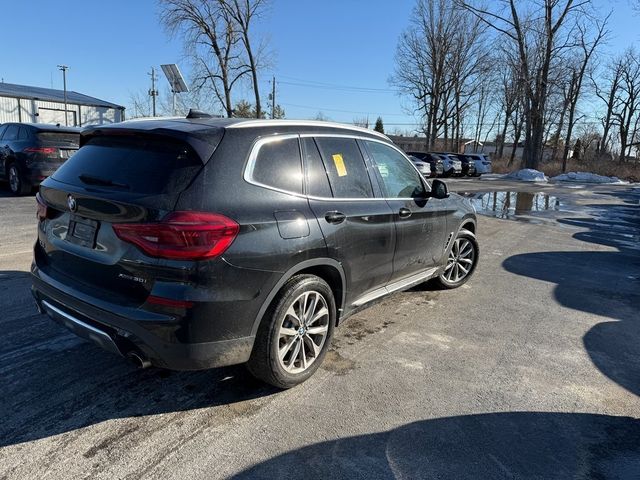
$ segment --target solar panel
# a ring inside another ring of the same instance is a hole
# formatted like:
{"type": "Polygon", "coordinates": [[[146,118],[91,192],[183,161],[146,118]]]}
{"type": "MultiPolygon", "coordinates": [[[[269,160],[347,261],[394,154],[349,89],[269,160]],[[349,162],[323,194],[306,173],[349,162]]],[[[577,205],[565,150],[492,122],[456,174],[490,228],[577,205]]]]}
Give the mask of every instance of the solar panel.
{"type": "Polygon", "coordinates": [[[179,69],[176,64],[167,64],[163,65],[160,65],[171,87],[173,93],[179,93],[188,92],[189,90],[179,69]]]}

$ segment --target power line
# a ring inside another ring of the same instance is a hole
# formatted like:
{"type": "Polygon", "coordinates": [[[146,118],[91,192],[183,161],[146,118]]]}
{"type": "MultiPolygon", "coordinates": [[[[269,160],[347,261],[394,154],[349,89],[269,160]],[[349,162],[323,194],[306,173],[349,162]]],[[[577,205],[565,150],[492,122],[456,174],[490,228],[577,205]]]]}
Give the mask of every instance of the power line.
{"type": "Polygon", "coordinates": [[[368,87],[336,84],[311,80],[307,80],[285,75],[280,75],[278,76],[289,80],[280,80],[280,83],[289,85],[302,87],[351,92],[368,93],[373,93],[396,94],[400,92],[396,89],[388,88],[368,87]]]}
{"type": "Polygon", "coordinates": [[[282,105],[287,106],[299,108],[308,109],[319,111],[324,111],[355,114],[365,115],[388,116],[401,116],[406,117],[407,115],[399,113],[385,113],[369,111],[355,111],[339,109],[335,109],[322,107],[302,105],[296,104],[286,103],[282,103],[282,105]]]}

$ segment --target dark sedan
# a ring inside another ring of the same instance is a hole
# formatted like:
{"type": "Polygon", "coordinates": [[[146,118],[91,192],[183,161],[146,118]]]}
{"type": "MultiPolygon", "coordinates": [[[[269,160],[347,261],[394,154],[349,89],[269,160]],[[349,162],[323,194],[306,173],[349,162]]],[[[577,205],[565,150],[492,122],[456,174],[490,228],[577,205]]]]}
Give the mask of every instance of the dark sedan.
{"type": "Polygon", "coordinates": [[[67,159],[79,149],[80,129],[47,124],[11,123],[0,125],[0,179],[8,181],[10,189],[15,195],[22,195],[28,193],[43,180],[50,175],[67,159]]]}

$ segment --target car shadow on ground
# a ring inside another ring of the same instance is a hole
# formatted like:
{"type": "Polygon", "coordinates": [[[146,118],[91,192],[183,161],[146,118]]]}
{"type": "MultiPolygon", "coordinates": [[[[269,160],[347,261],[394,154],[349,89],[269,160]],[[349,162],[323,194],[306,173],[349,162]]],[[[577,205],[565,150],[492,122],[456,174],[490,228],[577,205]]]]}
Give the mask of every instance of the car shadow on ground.
{"type": "Polygon", "coordinates": [[[640,395],[640,209],[637,203],[640,196],[640,190],[609,193],[623,199],[627,205],[604,204],[586,206],[591,217],[558,219],[560,223],[587,229],[572,235],[578,240],[616,248],[620,251],[564,251],[531,253],[511,256],[503,262],[503,267],[509,272],[557,284],[554,293],[556,300],[566,307],[610,318],[615,321],[601,323],[591,328],[583,337],[583,343],[593,363],[604,374],[634,394],[640,395]]]}
{"type": "Polygon", "coordinates": [[[122,358],[112,355],[77,337],[45,316],[38,314],[32,300],[23,293],[29,291],[30,283],[29,275],[24,272],[1,272],[0,292],[2,296],[15,294],[25,297],[18,300],[22,305],[19,310],[7,300],[8,309],[15,311],[0,321],[4,336],[0,344],[0,377],[3,381],[0,397],[3,413],[0,423],[0,447],[44,438],[78,429],[112,419],[151,415],[225,405],[230,407],[229,414],[233,415],[234,408],[243,413],[248,408],[237,406],[241,402],[273,394],[279,391],[254,379],[243,366],[229,367],[196,372],[174,372],[152,368],[144,370],[137,369],[122,358]],[[3,290],[3,285],[11,285],[11,291],[3,290]]]}
{"type": "Polygon", "coordinates": [[[482,414],[427,420],[408,424],[389,431],[319,443],[293,450],[257,465],[235,476],[239,479],[306,478],[411,478],[456,479],[538,478],[547,479],[586,478],[637,478],[640,474],[640,419],[600,415],[539,412],[515,412],[482,414]]]}
{"type": "MultiPolygon", "coordinates": [[[[5,197],[16,197],[16,195],[15,195],[10,191],[8,183],[4,181],[0,180],[0,198],[5,197]]],[[[33,189],[32,191],[24,195],[25,196],[29,196],[34,197],[37,191],[37,189],[33,189]]]]}

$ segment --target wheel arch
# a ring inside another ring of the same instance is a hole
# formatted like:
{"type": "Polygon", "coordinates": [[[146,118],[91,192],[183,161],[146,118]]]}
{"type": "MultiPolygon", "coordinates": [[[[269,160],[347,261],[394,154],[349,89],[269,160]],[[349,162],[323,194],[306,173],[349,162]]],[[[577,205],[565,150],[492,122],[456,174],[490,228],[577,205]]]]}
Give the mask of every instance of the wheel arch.
{"type": "Polygon", "coordinates": [[[336,325],[338,324],[341,313],[344,307],[346,292],[346,277],[341,264],[335,260],[330,258],[318,258],[304,261],[287,270],[276,284],[271,290],[263,303],[254,321],[251,334],[255,336],[264,315],[278,293],[287,282],[294,276],[300,274],[314,274],[328,283],[333,293],[337,308],[336,317],[336,325]]]}
{"type": "Polygon", "coordinates": [[[462,219],[459,230],[466,230],[470,232],[475,236],[477,227],[475,218],[471,216],[467,216],[462,219]]]}
{"type": "Polygon", "coordinates": [[[19,168],[17,159],[12,155],[10,155],[4,160],[4,164],[3,166],[5,175],[8,179],[9,166],[14,163],[15,163],[17,168],[19,168]]]}

